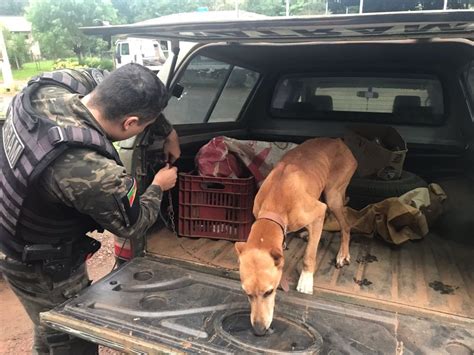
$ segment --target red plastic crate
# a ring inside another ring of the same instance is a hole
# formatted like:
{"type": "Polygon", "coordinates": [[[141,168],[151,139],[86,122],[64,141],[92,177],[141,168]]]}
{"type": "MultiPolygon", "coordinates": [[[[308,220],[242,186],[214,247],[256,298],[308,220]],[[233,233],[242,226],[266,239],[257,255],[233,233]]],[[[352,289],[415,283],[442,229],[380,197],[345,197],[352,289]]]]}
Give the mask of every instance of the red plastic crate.
{"type": "Polygon", "coordinates": [[[193,237],[200,237],[216,239],[225,239],[235,241],[246,241],[254,219],[252,211],[255,194],[255,182],[253,177],[239,179],[198,176],[184,173],[179,173],[179,217],[178,232],[180,236],[193,237]]]}

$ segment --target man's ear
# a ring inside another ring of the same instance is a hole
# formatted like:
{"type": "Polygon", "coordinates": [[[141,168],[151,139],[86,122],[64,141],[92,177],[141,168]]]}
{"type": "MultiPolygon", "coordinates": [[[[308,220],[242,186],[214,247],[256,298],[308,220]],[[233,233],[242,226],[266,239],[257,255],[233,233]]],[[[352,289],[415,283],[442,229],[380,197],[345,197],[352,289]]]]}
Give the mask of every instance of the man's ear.
{"type": "Polygon", "coordinates": [[[244,251],[246,244],[246,242],[236,242],[235,245],[235,249],[238,256],[242,255],[240,254],[244,251]]]}
{"type": "Polygon", "coordinates": [[[139,117],[135,116],[127,116],[123,121],[122,126],[125,131],[128,131],[129,129],[134,127],[138,125],[139,123],[139,117]]]}
{"type": "Polygon", "coordinates": [[[283,267],[284,261],[283,256],[283,252],[281,249],[277,248],[272,248],[270,252],[270,254],[274,260],[275,264],[275,265],[278,269],[282,269],[283,267]]]}

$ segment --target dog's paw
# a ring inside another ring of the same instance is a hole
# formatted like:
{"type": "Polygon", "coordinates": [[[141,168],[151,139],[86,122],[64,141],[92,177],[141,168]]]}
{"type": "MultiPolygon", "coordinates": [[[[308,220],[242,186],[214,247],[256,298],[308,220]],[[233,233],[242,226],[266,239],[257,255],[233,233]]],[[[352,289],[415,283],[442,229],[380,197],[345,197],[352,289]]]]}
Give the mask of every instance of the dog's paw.
{"type": "Polygon", "coordinates": [[[313,294],[313,273],[306,271],[302,271],[298,282],[297,288],[296,288],[298,292],[309,294],[313,294]]]}
{"type": "Polygon", "coordinates": [[[341,268],[346,265],[349,265],[350,263],[350,255],[348,252],[346,255],[343,253],[339,252],[336,259],[336,266],[337,268],[341,268]]]}

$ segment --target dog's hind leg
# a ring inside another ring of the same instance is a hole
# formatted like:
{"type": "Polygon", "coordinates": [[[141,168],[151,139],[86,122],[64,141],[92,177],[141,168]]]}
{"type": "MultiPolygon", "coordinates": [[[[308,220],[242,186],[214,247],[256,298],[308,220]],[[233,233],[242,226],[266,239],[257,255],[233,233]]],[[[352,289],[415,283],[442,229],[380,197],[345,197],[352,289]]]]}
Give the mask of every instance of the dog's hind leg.
{"type": "Polygon", "coordinates": [[[316,200],[315,213],[315,218],[311,223],[307,225],[308,233],[308,241],[305,252],[303,262],[303,268],[297,286],[297,291],[308,294],[313,294],[313,281],[316,265],[316,255],[322,232],[325,217],[326,205],[316,200]]]}
{"type": "Polygon", "coordinates": [[[336,189],[330,189],[325,191],[326,200],[329,210],[333,213],[337,220],[340,226],[341,230],[341,243],[339,251],[336,258],[336,267],[340,268],[345,265],[350,263],[350,254],[349,250],[350,236],[350,230],[351,228],[344,213],[344,208],[346,185],[336,189]]]}

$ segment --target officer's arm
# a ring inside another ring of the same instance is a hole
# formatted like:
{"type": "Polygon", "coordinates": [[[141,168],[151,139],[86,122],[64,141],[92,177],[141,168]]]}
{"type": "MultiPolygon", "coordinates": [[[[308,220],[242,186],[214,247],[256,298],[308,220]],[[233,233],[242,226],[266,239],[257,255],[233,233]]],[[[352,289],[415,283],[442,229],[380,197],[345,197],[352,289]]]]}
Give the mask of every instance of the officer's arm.
{"type": "Polygon", "coordinates": [[[88,215],[104,228],[120,237],[127,238],[138,237],[147,231],[155,222],[159,212],[162,196],[162,192],[159,186],[151,185],[140,197],[137,192],[136,181],[126,173],[125,168],[117,165],[115,161],[105,158],[97,153],[82,149],[71,149],[58,159],[43,175],[42,182],[51,197],[75,209],[79,212],[88,215]]]}

